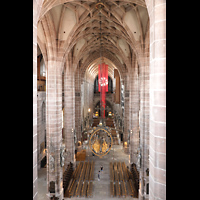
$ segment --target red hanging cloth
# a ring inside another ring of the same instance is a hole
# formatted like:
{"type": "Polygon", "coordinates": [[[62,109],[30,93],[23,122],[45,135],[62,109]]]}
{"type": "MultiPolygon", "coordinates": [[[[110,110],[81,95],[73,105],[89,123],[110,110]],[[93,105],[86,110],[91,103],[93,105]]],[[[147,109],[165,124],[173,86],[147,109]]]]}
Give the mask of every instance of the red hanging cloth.
{"type": "Polygon", "coordinates": [[[100,82],[101,78],[101,74],[100,63],[98,66],[98,89],[100,93],[101,91],[101,86],[100,82]]]}
{"type": "Polygon", "coordinates": [[[106,84],[107,82],[106,87],[106,92],[108,92],[108,65],[105,65],[105,74],[106,84]]]}
{"type": "Polygon", "coordinates": [[[101,92],[101,104],[103,109],[104,107],[104,110],[102,114],[103,116],[101,117],[105,118],[105,114],[106,100],[106,92],[108,92],[108,65],[105,65],[105,63],[100,64],[102,65],[98,65],[98,80],[99,88],[99,92],[101,92]]]}

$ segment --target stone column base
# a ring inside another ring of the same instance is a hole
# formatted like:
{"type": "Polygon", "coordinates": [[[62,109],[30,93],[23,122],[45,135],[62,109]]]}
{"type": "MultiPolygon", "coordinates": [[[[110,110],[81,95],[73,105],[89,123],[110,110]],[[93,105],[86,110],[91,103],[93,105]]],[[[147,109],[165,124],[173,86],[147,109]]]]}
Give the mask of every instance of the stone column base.
{"type": "Polygon", "coordinates": [[[48,193],[46,194],[47,198],[45,199],[51,200],[51,198],[55,196],[58,200],[63,200],[64,198],[63,191],[64,193],[63,187],[62,190],[60,193],[48,193]]]}

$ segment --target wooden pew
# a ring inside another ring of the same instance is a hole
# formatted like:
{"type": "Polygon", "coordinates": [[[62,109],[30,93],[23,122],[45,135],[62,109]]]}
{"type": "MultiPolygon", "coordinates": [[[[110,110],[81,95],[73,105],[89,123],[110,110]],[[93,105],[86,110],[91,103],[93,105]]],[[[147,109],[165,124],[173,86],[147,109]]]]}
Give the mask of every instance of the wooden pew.
{"type": "Polygon", "coordinates": [[[82,186],[82,180],[79,180],[78,183],[75,194],[74,196],[79,197],[80,197],[81,193],[80,195],[82,186]]]}
{"type": "MultiPolygon", "coordinates": [[[[68,179],[69,183],[67,187],[67,191],[65,196],[65,198],[67,194],[67,197],[92,197],[92,193],[93,183],[89,180],[94,180],[94,162],[87,162],[83,161],[85,162],[79,162],[79,163],[76,168],[71,174],[72,174],[72,177],[70,181],[68,179]]],[[[64,175],[67,176],[67,174],[65,171],[64,175]]],[[[65,181],[64,179],[63,182],[65,181]]]]}
{"type": "Polygon", "coordinates": [[[114,181],[114,175],[113,168],[113,164],[114,163],[110,162],[110,180],[113,181],[114,181]]]}
{"type": "Polygon", "coordinates": [[[133,195],[134,197],[134,189],[132,179],[128,179],[130,180],[128,181],[133,195]]]}
{"type": "Polygon", "coordinates": [[[76,179],[79,168],[81,164],[81,162],[79,162],[78,166],[77,166],[72,175],[73,178],[76,179]]]}
{"type": "Polygon", "coordinates": [[[118,181],[116,181],[115,184],[116,197],[120,197],[121,195],[121,190],[120,185],[118,181]]]}
{"type": "Polygon", "coordinates": [[[114,185],[112,181],[110,181],[110,193],[111,197],[114,197],[115,195],[114,185]]]}
{"type": "Polygon", "coordinates": [[[90,162],[87,162],[87,164],[85,176],[85,180],[88,180],[89,178],[90,167],[90,165],[91,167],[90,162]]]}
{"type": "Polygon", "coordinates": [[[125,182],[126,181],[128,181],[129,177],[129,175],[127,169],[127,168],[124,162],[122,164],[123,174],[125,182]]]}
{"type": "Polygon", "coordinates": [[[94,180],[94,162],[92,160],[91,164],[91,168],[90,171],[89,180],[94,180]]]}
{"type": "MultiPolygon", "coordinates": [[[[134,177],[130,170],[126,168],[125,162],[110,162],[110,195],[114,197],[119,197],[121,196],[125,198],[125,197],[130,196],[138,198],[138,190],[136,186],[137,180],[137,172],[134,173],[136,174],[134,177]]],[[[133,167],[135,167],[134,165],[133,167]]]]}
{"type": "Polygon", "coordinates": [[[127,191],[128,195],[133,197],[133,192],[130,185],[129,181],[126,182],[127,187],[127,191]]]}
{"type": "Polygon", "coordinates": [[[131,166],[131,173],[133,177],[134,183],[136,190],[137,192],[139,188],[139,173],[137,169],[135,164],[133,163],[131,166]]]}
{"type": "Polygon", "coordinates": [[[81,169],[79,180],[83,180],[85,175],[86,165],[86,163],[85,160],[81,169]]]}
{"type": "Polygon", "coordinates": [[[119,181],[118,174],[119,173],[118,170],[114,170],[114,179],[115,183],[117,181],[119,181]]]}
{"type": "Polygon", "coordinates": [[[73,185],[71,190],[70,191],[70,198],[74,196],[75,194],[76,189],[77,185],[77,181],[73,180],[75,181],[73,185]]]}
{"type": "Polygon", "coordinates": [[[67,168],[63,174],[63,181],[64,195],[65,197],[69,197],[69,188],[70,188],[73,181],[73,172],[74,174],[73,168],[73,164],[71,163],[69,164],[68,164],[67,168]]]}
{"type": "Polygon", "coordinates": [[[125,184],[124,179],[121,183],[121,195],[122,197],[126,197],[127,195],[125,184]]]}
{"type": "Polygon", "coordinates": [[[119,181],[123,181],[124,179],[121,165],[121,163],[120,161],[118,165],[119,177],[119,181]]]}
{"type": "Polygon", "coordinates": [[[86,193],[87,188],[88,184],[89,183],[85,181],[82,187],[81,193],[81,197],[86,197],[87,196],[86,193]]]}
{"type": "Polygon", "coordinates": [[[81,172],[82,166],[83,166],[83,162],[80,162],[78,166],[78,168],[75,178],[77,180],[79,180],[81,172]]]}
{"type": "Polygon", "coordinates": [[[73,164],[68,164],[67,168],[63,174],[63,182],[64,194],[67,189],[71,179],[73,171],[73,164]]]}
{"type": "Polygon", "coordinates": [[[92,197],[93,195],[92,194],[93,186],[93,182],[89,181],[91,182],[88,182],[87,195],[87,197],[92,197]]]}
{"type": "Polygon", "coordinates": [[[69,197],[69,193],[71,186],[72,188],[72,184],[74,180],[73,178],[71,179],[70,180],[70,181],[68,185],[66,191],[65,189],[64,197],[69,197]]]}

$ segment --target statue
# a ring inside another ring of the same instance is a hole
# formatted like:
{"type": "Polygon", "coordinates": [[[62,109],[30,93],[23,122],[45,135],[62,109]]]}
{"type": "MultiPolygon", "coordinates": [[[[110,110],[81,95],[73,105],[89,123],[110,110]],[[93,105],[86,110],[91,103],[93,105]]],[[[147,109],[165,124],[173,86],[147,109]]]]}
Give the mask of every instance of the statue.
{"type": "Polygon", "coordinates": [[[138,154],[137,163],[138,170],[140,168],[141,160],[141,152],[139,148],[138,152],[139,150],[138,154]]]}
{"type": "Polygon", "coordinates": [[[94,145],[93,143],[92,147],[95,151],[97,154],[100,150],[100,144],[99,139],[96,139],[94,145]]]}
{"type": "Polygon", "coordinates": [[[60,148],[60,164],[62,168],[64,165],[64,161],[65,157],[64,156],[65,148],[66,147],[62,146],[60,148]]]}
{"type": "Polygon", "coordinates": [[[102,145],[102,152],[106,152],[106,151],[108,147],[107,143],[106,142],[104,138],[104,141],[102,145]]]}
{"type": "Polygon", "coordinates": [[[54,159],[52,155],[50,153],[49,160],[49,164],[50,172],[53,172],[55,169],[54,159]]]}

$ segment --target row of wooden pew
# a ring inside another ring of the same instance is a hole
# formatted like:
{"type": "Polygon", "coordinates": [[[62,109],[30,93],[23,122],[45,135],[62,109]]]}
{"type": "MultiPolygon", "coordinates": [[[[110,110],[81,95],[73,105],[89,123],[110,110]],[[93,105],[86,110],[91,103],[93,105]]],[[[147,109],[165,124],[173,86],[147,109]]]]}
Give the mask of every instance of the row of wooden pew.
{"type": "Polygon", "coordinates": [[[123,181],[123,180],[127,181],[129,179],[129,175],[127,171],[127,168],[124,162],[113,162],[115,163],[110,162],[110,175],[111,181],[123,181]]]}
{"type": "Polygon", "coordinates": [[[106,121],[106,126],[110,127],[114,127],[113,119],[111,118],[107,118],[106,121]]]}
{"type": "MultiPolygon", "coordinates": [[[[114,127],[113,119],[111,118],[107,118],[106,121],[106,126],[110,127],[114,127]]],[[[100,118],[95,119],[94,117],[92,127],[99,125],[100,119],[100,118]]]]}
{"type": "Polygon", "coordinates": [[[100,119],[98,117],[97,119],[93,119],[93,122],[92,127],[99,125],[99,123],[100,119]]]}
{"type": "Polygon", "coordinates": [[[93,161],[91,162],[79,162],[78,166],[77,166],[72,175],[72,179],[71,179],[68,187],[65,194],[65,197],[92,197],[93,182],[92,182],[94,179],[94,163],[93,161]]]}
{"type": "Polygon", "coordinates": [[[110,180],[111,178],[110,185],[110,193],[111,197],[124,197],[128,196],[137,197],[137,192],[133,181],[131,178],[130,174],[131,172],[127,168],[124,162],[110,162],[110,180]]]}
{"type": "Polygon", "coordinates": [[[136,165],[134,162],[131,166],[130,173],[131,171],[130,175],[132,180],[133,180],[136,190],[137,192],[139,188],[139,173],[136,167],[136,165]]]}
{"type": "Polygon", "coordinates": [[[65,192],[68,186],[73,173],[73,165],[70,161],[70,164],[68,164],[67,168],[63,174],[63,184],[64,192],[65,192]]]}

